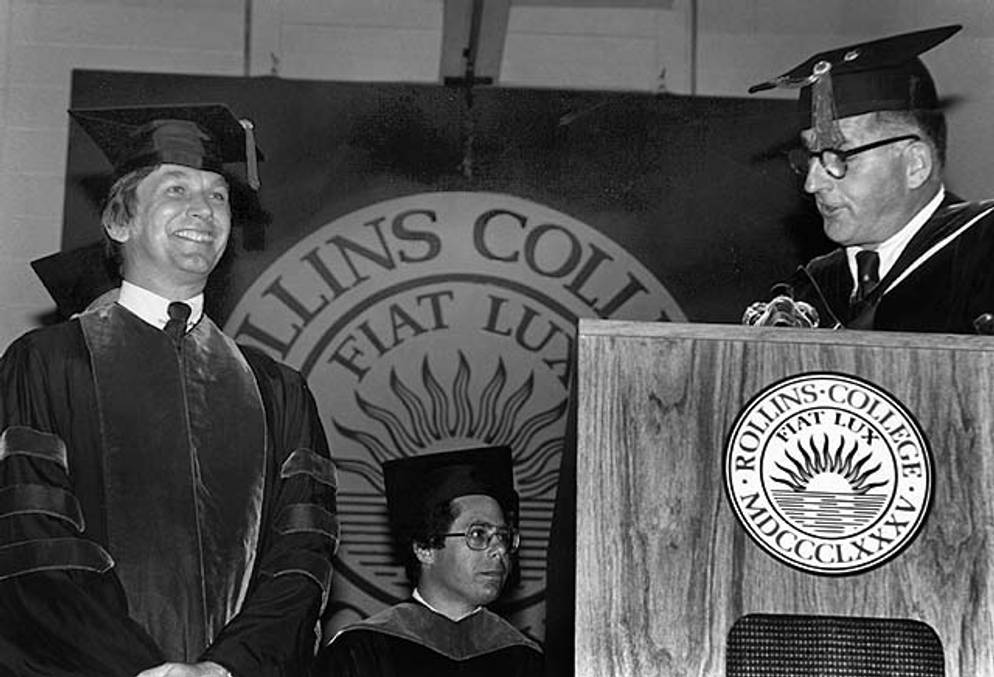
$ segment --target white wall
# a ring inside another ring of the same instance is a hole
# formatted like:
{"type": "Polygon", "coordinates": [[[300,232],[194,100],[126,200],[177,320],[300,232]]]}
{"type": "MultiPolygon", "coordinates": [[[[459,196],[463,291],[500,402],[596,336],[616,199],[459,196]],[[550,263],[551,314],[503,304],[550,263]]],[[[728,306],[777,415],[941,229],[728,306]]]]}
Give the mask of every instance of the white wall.
{"type": "MultiPolygon", "coordinates": [[[[73,67],[225,75],[273,73],[295,78],[433,82],[438,80],[443,0],[0,0],[0,237],[0,348],[36,322],[52,306],[27,262],[58,249],[61,229],[70,78],[73,67]]],[[[948,23],[965,23],[964,32],[924,57],[940,84],[940,93],[958,96],[965,101],[951,112],[950,184],[967,198],[993,194],[994,154],[988,131],[988,111],[994,107],[994,3],[985,0],[695,0],[599,0],[524,0],[511,6],[501,72],[503,85],[616,89],[743,96],[748,86],[785,70],[819,50],[887,34],[948,23]]]]}

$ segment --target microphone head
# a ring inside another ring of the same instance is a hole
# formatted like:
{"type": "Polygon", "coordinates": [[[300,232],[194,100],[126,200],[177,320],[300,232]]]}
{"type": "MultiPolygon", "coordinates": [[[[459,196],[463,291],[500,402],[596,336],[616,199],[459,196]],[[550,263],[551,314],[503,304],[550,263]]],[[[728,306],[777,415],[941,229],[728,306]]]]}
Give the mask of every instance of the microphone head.
{"type": "Polygon", "coordinates": [[[994,314],[990,313],[983,313],[973,320],[973,325],[977,334],[984,335],[994,335],[994,314]]]}
{"type": "Polygon", "coordinates": [[[817,328],[819,324],[819,316],[817,310],[809,304],[803,301],[796,301],[785,295],[781,294],[768,302],[753,302],[745,311],[741,321],[743,325],[807,328],[817,328]]]}
{"type": "Polygon", "coordinates": [[[781,297],[786,297],[790,299],[794,299],[794,291],[792,286],[785,282],[781,282],[772,286],[770,292],[772,298],[781,297]]]}

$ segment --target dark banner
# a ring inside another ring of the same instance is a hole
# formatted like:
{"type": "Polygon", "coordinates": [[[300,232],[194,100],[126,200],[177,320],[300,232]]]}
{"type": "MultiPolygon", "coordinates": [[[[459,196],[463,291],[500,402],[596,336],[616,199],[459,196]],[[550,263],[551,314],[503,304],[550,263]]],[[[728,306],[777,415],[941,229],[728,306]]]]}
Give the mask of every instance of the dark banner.
{"type": "MultiPolygon", "coordinates": [[[[432,85],[324,82],[77,71],[73,77],[72,107],[221,102],[253,121],[264,156],[259,196],[238,190],[240,230],[208,293],[210,313],[239,341],[256,345],[305,374],[319,402],[339,473],[343,536],[328,619],[330,628],[374,612],[408,594],[402,570],[389,547],[380,466],[386,459],[484,444],[509,444],[514,451],[523,538],[518,577],[501,610],[539,640],[544,636],[548,540],[561,465],[572,454],[567,436],[576,320],[582,318],[738,323],[743,310],[804,259],[825,248],[817,217],[779,153],[795,134],[792,103],[776,100],[697,98],[635,93],[493,88],[465,90],[432,85]]],[[[100,239],[99,212],[108,166],[80,129],[70,128],[64,249],[100,239]]]]}

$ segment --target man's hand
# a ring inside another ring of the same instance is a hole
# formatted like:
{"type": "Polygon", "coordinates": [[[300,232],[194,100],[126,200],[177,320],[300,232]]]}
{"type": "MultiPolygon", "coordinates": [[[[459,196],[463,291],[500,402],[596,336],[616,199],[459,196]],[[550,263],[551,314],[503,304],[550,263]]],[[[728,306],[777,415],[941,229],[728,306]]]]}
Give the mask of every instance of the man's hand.
{"type": "Polygon", "coordinates": [[[208,661],[195,664],[177,663],[169,662],[143,671],[135,677],[233,677],[228,670],[216,663],[208,661]]]}

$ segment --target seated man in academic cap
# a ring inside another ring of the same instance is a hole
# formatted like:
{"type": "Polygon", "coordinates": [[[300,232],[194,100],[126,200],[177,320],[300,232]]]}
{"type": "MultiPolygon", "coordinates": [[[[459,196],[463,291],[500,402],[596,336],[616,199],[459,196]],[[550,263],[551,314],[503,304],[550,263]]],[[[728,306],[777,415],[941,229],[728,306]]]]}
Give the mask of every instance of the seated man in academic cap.
{"type": "Polygon", "coordinates": [[[816,309],[822,327],[957,333],[991,332],[994,300],[994,202],[965,202],[945,190],[942,175],[946,149],[946,120],[933,81],[919,55],[951,37],[961,27],[949,26],[896,36],[821,53],[774,80],[751,88],[750,93],[773,87],[800,87],[801,146],[788,154],[793,168],[804,180],[804,190],[813,196],[827,236],[841,247],[800,267],[782,288],[816,309]]]}
{"type": "MultiPolygon", "coordinates": [[[[116,177],[101,221],[118,254],[123,278],[120,289],[67,322],[29,332],[15,341],[0,360],[0,674],[24,677],[67,675],[94,677],[274,677],[306,674],[316,652],[318,618],[328,594],[337,536],[335,474],[315,404],[303,377],[257,350],[235,346],[203,312],[205,282],[226,248],[231,225],[230,190],[224,162],[254,161],[255,145],[247,129],[223,106],[70,111],[114,165],[116,177]]],[[[74,289],[98,289],[66,281],[74,289]]]]}
{"type": "Polygon", "coordinates": [[[313,677],[443,677],[447,675],[539,675],[544,667],[540,646],[484,606],[496,601],[509,575],[520,537],[515,527],[518,501],[513,485],[511,454],[506,446],[430,454],[383,463],[390,523],[405,560],[408,576],[414,586],[412,598],[341,630],[319,654],[313,677]]]}

